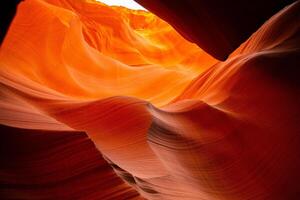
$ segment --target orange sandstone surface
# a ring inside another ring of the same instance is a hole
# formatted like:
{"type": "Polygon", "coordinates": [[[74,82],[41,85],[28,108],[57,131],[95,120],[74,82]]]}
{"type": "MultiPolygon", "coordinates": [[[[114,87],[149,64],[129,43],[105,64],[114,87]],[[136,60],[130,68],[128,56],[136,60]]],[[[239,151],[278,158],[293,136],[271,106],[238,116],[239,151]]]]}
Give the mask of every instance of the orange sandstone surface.
{"type": "Polygon", "coordinates": [[[294,200],[300,199],[300,119],[300,86],[299,82],[300,50],[300,1],[296,2],[284,8],[268,20],[223,62],[216,60],[196,45],[186,40],[164,21],[147,11],[130,10],[122,7],[112,7],[90,0],[80,1],[72,0],[26,0],[19,4],[16,15],[1,46],[0,55],[0,121],[1,125],[0,158],[0,199],[108,199],[191,200],[195,199],[212,200],[294,200]]]}

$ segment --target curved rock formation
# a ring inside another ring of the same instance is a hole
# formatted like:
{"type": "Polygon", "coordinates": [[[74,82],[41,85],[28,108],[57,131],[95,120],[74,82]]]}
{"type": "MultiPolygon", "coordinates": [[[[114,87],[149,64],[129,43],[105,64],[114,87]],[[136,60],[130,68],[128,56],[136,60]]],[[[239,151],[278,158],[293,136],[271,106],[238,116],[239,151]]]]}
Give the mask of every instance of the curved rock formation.
{"type": "Polygon", "coordinates": [[[267,21],[224,62],[217,61],[197,46],[185,40],[169,25],[149,12],[129,10],[121,7],[111,7],[93,1],[49,0],[27,0],[19,4],[17,14],[5,38],[0,51],[1,108],[0,199],[142,199],[191,200],[195,199],[212,200],[295,200],[299,200],[300,158],[299,116],[300,112],[299,70],[300,42],[299,25],[300,1],[296,2],[283,9],[267,21]]]}
{"type": "Polygon", "coordinates": [[[232,0],[228,1],[212,0],[187,0],[183,1],[161,0],[154,0],[150,1],[146,0],[135,0],[154,13],[160,16],[160,17],[168,22],[188,40],[195,43],[211,55],[220,60],[226,60],[229,55],[254,32],[268,19],[282,8],[296,1],[294,0],[254,0],[248,1],[232,0]]]}

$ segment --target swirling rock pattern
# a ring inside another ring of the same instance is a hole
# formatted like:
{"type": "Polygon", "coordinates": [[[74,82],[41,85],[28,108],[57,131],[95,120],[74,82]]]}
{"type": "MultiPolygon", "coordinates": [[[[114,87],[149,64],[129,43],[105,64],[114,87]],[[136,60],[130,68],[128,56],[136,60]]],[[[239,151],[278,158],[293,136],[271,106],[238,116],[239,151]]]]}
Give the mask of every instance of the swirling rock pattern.
{"type": "Polygon", "coordinates": [[[149,12],[129,10],[121,7],[111,7],[93,1],[49,0],[26,0],[18,6],[17,13],[2,44],[0,54],[1,106],[0,199],[166,199],[191,200],[195,199],[212,200],[298,200],[300,196],[300,163],[299,92],[300,40],[299,27],[300,1],[296,2],[284,8],[268,20],[223,62],[217,61],[197,46],[187,41],[169,25],[149,12]]]}

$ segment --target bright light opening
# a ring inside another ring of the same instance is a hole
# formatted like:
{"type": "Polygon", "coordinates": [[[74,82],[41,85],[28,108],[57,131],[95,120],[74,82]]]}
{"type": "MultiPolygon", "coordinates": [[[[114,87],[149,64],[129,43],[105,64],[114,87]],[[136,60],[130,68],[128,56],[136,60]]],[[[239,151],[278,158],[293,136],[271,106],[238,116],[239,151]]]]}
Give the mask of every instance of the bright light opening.
{"type": "Polygon", "coordinates": [[[101,2],[108,5],[119,6],[128,7],[126,8],[137,10],[146,10],[146,9],[137,3],[133,0],[95,0],[101,2]]]}

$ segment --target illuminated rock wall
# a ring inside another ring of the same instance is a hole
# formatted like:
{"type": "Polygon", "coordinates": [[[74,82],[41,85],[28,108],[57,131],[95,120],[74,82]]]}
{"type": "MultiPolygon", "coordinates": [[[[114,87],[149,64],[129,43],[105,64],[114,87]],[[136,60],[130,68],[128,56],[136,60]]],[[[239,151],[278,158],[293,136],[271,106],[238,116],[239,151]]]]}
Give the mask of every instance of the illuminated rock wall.
{"type": "Polygon", "coordinates": [[[19,5],[17,13],[1,46],[0,61],[1,98],[0,103],[1,140],[0,163],[0,199],[167,199],[190,200],[194,199],[213,200],[299,200],[300,159],[299,110],[300,94],[299,88],[300,44],[299,24],[300,2],[295,3],[283,9],[267,21],[244,43],[232,53],[226,61],[221,62],[213,58],[197,46],[187,41],[169,25],[149,12],[129,10],[125,8],[111,7],[92,1],[47,0],[26,0],[19,5]]]}

